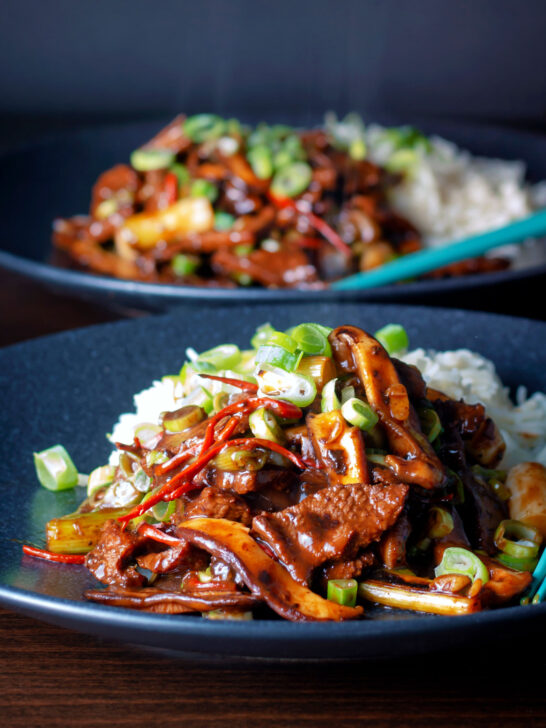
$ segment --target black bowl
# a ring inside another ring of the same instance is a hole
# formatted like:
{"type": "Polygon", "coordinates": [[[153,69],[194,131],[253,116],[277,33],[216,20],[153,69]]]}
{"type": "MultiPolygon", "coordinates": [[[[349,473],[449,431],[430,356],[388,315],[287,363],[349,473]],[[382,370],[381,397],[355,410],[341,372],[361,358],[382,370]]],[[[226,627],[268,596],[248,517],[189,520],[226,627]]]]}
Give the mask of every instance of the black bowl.
{"type": "Polygon", "coordinates": [[[40,619],[96,635],[185,652],[271,658],[359,658],[386,657],[433,650],[455,645],[470,645],[473,651],[492,639],[520,639],[536,630],[546,615],[546,605],[504,608],[461,617],[420,616],[407,612],[369,608],[369,619],[348,623],[290,623],[279,620],[244,622],[213,622],[195,617],[147,614],[85,602],[80,595],[94,581],[83,567],[51,564],[21,555],[21,543],[43,544],[46,520],[73,511],[84,494],[75,492],[51,493],[37,485],[31,454],[59,442],[65,445],[82,473],[106,461],[110,448],[105,438],[120,412],[132,410],[132,395],[162,375],[179,370],[187,345],[202,349],[228,340],[245,346],[256,325],[268,320],[281,329],[309,319],[327,324],[354,323],[373,331],[388,322],[399,322],[406,326],[413,346],[444,348],[469,347],[494,360],[502,379],[513,388],[523,382],[531,391],[546,390],[546,324],[507,317],[430,308],[354,303],[239,307],[227,310],[193,309],[185,306],[174,314],[100,326],[48,337],[0,350],[0,385],[3,407],[3,430],[0,445],[0,482],[4,517],[0,521],[0,603],[6,607],[40,619]]]}
{"type": "MultiPolygon", "coordinates": [[[[11,153],[3,157],[0,167],[0,214],[2,237],[0,241],[0,266],[34,278],[53,288],[108,305],[132,307],[140,310],[165,311],[184,301],[223,305],[241,302],[324,301],[364,300],[369,301],[403,301],[511,312],[520,295],[542,287],[546,263],[518,271],[513,270],[440,280],[431,280],[393,285],[362,291],[316,291],[270,290],[259,288],[220,289],[133,282],[52,266],[51,226],[53,219],[86,212],[89,205],[91,187],[100,173],[114,164],[127,160],[130,152],[152,136],[165,123],[164,119],[153,122],[143,122],[68,133],[60,138],[11,153]],[[492,286],[502,286],[508,294],[494,301],[483,289],[492,286]]],[[[499,128],[435,121],[420,124],[425,131],[442,135],[475,153],[509,159],[521,159],[527,162],[530,180],[546,179],[546,137],[499,128]]]]}

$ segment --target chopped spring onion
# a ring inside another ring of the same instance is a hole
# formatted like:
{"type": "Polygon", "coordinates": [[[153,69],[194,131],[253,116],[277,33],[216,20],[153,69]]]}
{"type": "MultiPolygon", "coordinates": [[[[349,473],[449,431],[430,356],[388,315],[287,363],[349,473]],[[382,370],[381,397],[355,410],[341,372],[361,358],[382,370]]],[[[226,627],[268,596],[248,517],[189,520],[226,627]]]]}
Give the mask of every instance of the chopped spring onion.
{"type": "Polygon", "coordinates": [[[398,324],[388,324],[375,332],[374,336],[385,349],[389,355],[392,355],[408,348],[409,340],[408,335],[404,327],[398,324]]]}
{"type": "Polygon", "coordinates": [[[191,186],[190,193],[192,197],[206,197],[210,202],[214,202],[218,196],[218,188],[211,182],[204,179],[196,179],[191,186]]]}
{"type": "Polygon", "coordinates": [[[192,362],[192,366],[199,363],[204,363],[212,365],[217,370],[233,369],[241,362],[241,352],[237,346],[233,344],[223,344],[201,353],[196,361],[192,362]]]}
{"type": "Polygon", "coordinates": [[[200,264],[200,260],[198,256],[189,255],[180,253],[174,256],[171,262],[171,266],[175,274],[179,276],[184,276],[193,274],[196,271],[200,264]]]}
{"type": "Polygon", "coordinates": [[[228,402],[229,396],[226,392],[221,391],[214,394],[213,399],[213,408],[215,412],[218,412],[226,406],[228,402]]]}
{"type": "Polygon", "coordinates": [[[258,438],[269,440],[281,444],[286,440],[284,432],[278,423],[275,417],[270,411],[265,408],[259,408],[252,412],[249,417],[249,425],[253,435],[258,438]]]}
{"type": "Polygon", "coordinates": [[[365,431],[371,430],[378,423],[378,417],[368,404],[354,397],[352,397],[342,404],[341,411],[345,419],[351,424],[365,431]]]}
{"type": "Polygon", "coordinates": [[[231,229],[236,220],[234,216],[229,213],[221,211],[216,211],[214,215],[214,229],[217,231],[226,231],[231,229]]]}
{"type": "Polygon", "coordinates": [[[113,197],[109,197],[111,198],[103,200],[95,209],[94,214],[95,218],[102,220],[107,218],[117,212],[119,206],[118,201],[113,197]]]}
{"type": "Polygon", "coordinates": [[[169,502],[160,501],[151,508],[151,512],[156,520],[163,522],[169,522],[171,515],[173,515],[176,509],[176,503],[174,500],[169,502]]]}
{"type": "Polygon", "coordinates": [[[419,157],[417,153],[414,149],[401,149],[394,152],[389,158],[385,164],[385,168],[390,172],[411,172],[419,162],[419,157]]]}
{"type": "Polygon", "coordinates": [[[537,556],[539,548],[542,542],[542,537],[538,529],[531,526],[515,520],[503,520],[496,529],[494,537],[494,542],[498,549],[509,556],[520,559],[532,559],[537,556]]]}
{"type": "Polygon", "coordinates": [[[222,136],[226,128],[226,122],[220,117],[214,114],[199,114],[187,118],[183,124],[183,130],[185,135],[195,143],[201,143],[210,140],[217,139],[222,136]]]}
{"type": "Polygon", "coordinates": [[[208,389],[201,385],[201,390],[204,397],[203,401],[201,403],[202,408],[205,412],[208,417],[214,410],[214,402],[212,393],[208,389]]]}
{"type": "Polygon", "coordinates": [[[281,346],[267,344],[259,347],[256,354],[255,360],[257,365],[269,364],[282,369],[287,372],[293,372],[297,367],[303,354],[299,353],[291,353],[281,346]]]}
{"type": "Polygon", "coordinates": [[[328,412],[341,409],[341,403],[335,391],[337,380],[335,378],[326,383],[322,391],[321,408],[321,412],[328,412]]]}
{"type": "Polygon", "coordinates": [[[470,577],[474,583],[479,578],[483,584],[489,581],[489,571],[482,561],[473,553],[467,549],[456,547],[450,547],[444,550],[442,560],[436,568],[434,572],[437,577],[446,574],[461,574],[470,577]]]}
{"type": "Polygon", "coordinates": [[[350,606],[355,606],[357,597],[358,587],[356,580],[352,579],[329,579],[327,587],[327,596],[328,600],[335,602],[341,605],[350,606]]]}
{"type": "Polygon", "coordinates": [[[92,471],[89,476],[87,486],[87,496],[92,497],[93,495],[104,487],[109,485],[113,482],[115,473],[115,467],[110,465],[105,465],[97,468],[92,471]]]}
{"type": "Polygon", "coordinates": [[[148,467],[165,462],[169,459],[168,455],[164,451],[158,450],[154,450],[147,453],[146,458],[146,463],[148,467]]]}
{"type": "Polygon", "coordinates": [[[214,464],[218,469],[226,471],[242,471],[247,470],[253,472],[262,469],[266,463],[268,458],[268,454],[264,449],[258,448],[254,448],[250,450],[242,449],[235,447],[227,447],[220,452],[214,459],[214,464]]]}
{"type": "Polygon", "coordinates": [[[141,445],[147,449],[152,449],[157,443],[163,430],[157,425],[150,423],[143,423],[135,428],[134,435],[139,441],[141,445]]]}
{"type": "Polygon", "coordinates": [[[262,345],[266,343],[271,335],[276,331],[269,323],[265,323],[258,327],[255,332],[251,340],[251,346],[255,349],[262,345]]]}
{"type": "Polygon", "coordinates": [[[321,330],[318,326],[312,323],[306,323],[296,326],[291,332],[291,337],[296,342],[298,347],[306,354],[308,354],[332,356],[332,352],[331,347],[326,335],[321,330]]]}
{"type": "Polygon", "coordinates": [[[282,347],[291,353],[296,353],[298,347],[298,343],[293,339],[291,335],[277,331],[273,331],[266,342],[266,344],[278,345],[282,347]]]}
{"type": "Polygon", "coordinates": [[[431,407],[419,409],[418,414],[422,429],[429,442],[433,442],[441,433],[443,429],[440,419],[435,409],[431,407]]]}
{"type": "Polygon", "coordinates": [[[363,139],[359,137],[354,139],[350,144],[348,149],[349,155],[353,160],[358,161],[365,159],[367,151],[366,143],[363,139]]]}
{"type": "Polygon", "coordinates": [[[206,568],[206,569],[198,571],[197,574],[200,583],[208,583],[212,581],[212,574],[210,566],[206,568]]]}
{"type": "Polygon", "coordinates": [[[284,167],[277,172],[273,178],[271,185],[271,191],[275,196],[280,198],[287,197],[296,197],[306,190],[312,178],[312,171],[310,166],[304,162],[295,162],[284,167]]]}
{"type": "Polygon", "coordinates": [[[59,491],[74,488],[78,483],[78,472],[73,462],[65,448],[61,445],[56,445],[39,453],[34,453],[34,463],[36,472],[38,479],[42,486],[51,491],[59,491]]]}
{"type": "Polygon", "coordinates": [[[134,169],[141,172],[151,171],[163,169],[170,167],[175,160],[175,154],[169,150],[165,149],[148,149],[142,148],[134,151],[131,155],[130,161],[134,169]]]}
{"type": "Polygon", "coordinates": [[[134,485],[135,489],[142,493],[146,493],[150,490],[151,486],[151,479],[143,469],[139,468],[136,472],[134,479],[134,485]]]}
{"type": "Polygon", "coordinates": [[[343,388],[341,392],[341,403],[343,404],[349,400],[350,399],[355,397],[356,396],[356,392],[354,387],[350,385],[348,385],[343,388]]]}
{"type": "Polygon", "coordinates": [[[195,405],[186,405],[179,409],[171,412],[164,412],[162,416],[162,427],[168,432],[174,433],[183,431],[205,419],[205,413],[202,407],[195,405]]]}
{"type": "Polygon", "coordinates": [[[259,179],[269,179],[273,173],[273,161],[271,151],[267,145],[257,145],[252,147],[251,147],[247,153],[247,158],[254,173],[259,179]]]}
{"type": "Polygon", "coordinates": [[[174,162],[169,168],[169,172],[170,171],[176,175],[178,182],[178,186],[180,187],[188,183],[190,179],[189,171],[185,165],[178,162],[174,162]]]}
{"type": "Polygon", "coordinates": [[[300,361],[296,372],[312,377],[315,383],[318,393],[321,393],[326,383],[336,377],[337,370],[334,362],[331,357],[320,355],[309,355],[303,357],[300,361]]]}
{"type": "Polygon", "coordinates": [[[496,559],[506,566],[521,571],[534,571],[538,563],[538,557],[530,558],[519,558],[511,556],[505,553],[499,553],[496,557],[496,559]]]}
{"type": "Polygon", "coordinates": [[[223,620],[246,621],[254,620],[252,611],[243,611],[232,608],[220,608],[201,613],[203,618],[214,620],[223,620]]]}
{"type": "Polygon", "coordinates": [[[260,388],[261,395],[273,398],[281,399],[292,403],[298,406],[303,407],[310,405],[314,400],[316,396],[316,385],[311,377],[293,372],[287,372],[280,368],[268,364],[264,364],[259,367],[256,376],[257,382],[260,388]]]}
{"type": "Polygon", "coordinates": [[[428,537],[431,539],[439,539],[444,537],[452,532],[454,527],[454,523],[452,515],[448,511],[443,508],[434,506],[430,509],[428,527],[428,537]]]}

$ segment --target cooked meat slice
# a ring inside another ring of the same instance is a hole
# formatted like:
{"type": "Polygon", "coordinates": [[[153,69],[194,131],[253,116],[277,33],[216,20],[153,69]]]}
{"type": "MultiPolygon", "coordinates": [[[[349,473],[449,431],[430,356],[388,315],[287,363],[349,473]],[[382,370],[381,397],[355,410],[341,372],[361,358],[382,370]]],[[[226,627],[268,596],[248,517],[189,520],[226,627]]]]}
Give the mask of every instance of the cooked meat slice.
{"type": "Polygon", "coordinates": [[[247,610],[257,605],[261,601],[252,595],[235,591],[231,591],[168,592],[152,587],[137,589],[132,589],[116,587],[110,587],[104,590],[90,590],[85,592],[84,596],[89,600],[105,604],[130,608],[149,612],[174,614],[209,611],[214,609],[226,607],[236,607],[247,610]]]}
{"type": "Polygon", "coordinates": [[[415,366],[407,364],[393,357],[391,359],[402,384],[405,386],[409,396],[412,401],[417,401],[426,399],[427,393],[427,388],[419,369],[415,366]]]}
{"type": "Polygon", "coordinates": [[[194,482],[215,487],[219,490],[226,490],[241,494],[258,491],[264,488],[275,488],[281,490],[287,489],[293,485],[297,476],[291,471],[284,468],[266,468],[256,471],[229,471],[221,470],[212,466],[204,469],[194,478],[194,482]]]}
{"type": "Polygon", "coordinates": [[[326,600],[294,581],[284,567],[265,553],[243,525],[222,519],[206,519],[193,518],[181,524],[178,530],[180,536],[219,558],[236,571],[253,594],[267,603],[269,607],[281,616],[292,621],[327,620],[341,621],[358,617],[362,614],[362,607],[351,608],[326,600]]]}
{"type": "Polygon", "coordinates": [[[349,426],[339,410],[317,414],[309,414],[306,419],[307,426],[314,451],[316,457],[324,469],[331,485],[355,483],[367,483],[369,479],[363,441],[361,432],[358,428],[349,426]]]}
{"type": "Polygon", "coordinates": [[[406,544],[412,528],[407,511],[403,511],[392,528],[384,534],[379,545],[379,551],[385,568],[392,569],[402,566],[406,564],[406,544]]]}
{"type": "Polygon", "coordinates": [[[174,119],[165,127],[156,134],[150,141],[145,144],[143,148],[150,149],[166,149],[178,154],[184,151],[190,147],[192,143],[190,139],[184,135],[183,128],[183,123],[185,119],[185,115],[179,115],[174,119]]]}
{"type": "Polygon", "coordinates": [[[330,333],[329,339],[334,351],[334,356],[342,368],[357,372],[364,388],[368,402],[378,415],[387,435],[390,446],[394,453],[386,456],[386,463],[395,473],[399,479],[429,489],[441,486],[445,480],[444,468],[427,439],[422,433],[418,418],[409,400],[407,390],[400,380],[393,363],[384,348],[372,337],[361,329],[351,326],[341,326],[330,333]]]}
{"type": "Polygon", "coordinates": [[[179,567],[185,563],[190,547],[188,543],[181,541],[180,545],[169,547],[159,551],[152,551],[148,553],[137,556],[137,562],[140,567],[147,569],[154,573],[167,573],[179,567]]]}
{"type": "Polygon", "coordinates": [[[197,498],[186,505],[185,512],[185,518],[189,518],[197,516],[202,516],[219,519],[226,519],[243,523],[249,525],[251,521],[250,509],[244,500],[238,495],[209,486],[203,489],[197,498]]]}
{"type": "Polygon", "coordinates": [[[305,253],[295,247],[285,246],[277,252],[271,252],[261,249],[252,251],[248,256],[240,256],[228,249],[222,249],[215,253],[212,259],[212,264],[215,271],[222,274],[229,274],[233,273],[249,275],[252,279],[267,287],[278,288],[291,288],[316,283],[318,279],[316,269],[310,263],[305,253]]]}
{"type": "Polygon", "coordinates": [[[358,577],[362,574],[363,570],[374,565],[376,558],[372,551],[365,551],[354,559],[337,561],[326,565],[322,568],[321,579],[324,585],[331,579],[349,579],[358,577]]]}
{"type": "Polygon", "coordinates": [[[119,164],[102,173],[97,180],[93,188],[90,211],[91,216],[95,216],[98,206],[106,200],[114,198],[117,203],[119,208],[132,208],[135,194],[139,185],[139,181],[137,173],[130,166],[123,164],[119,164]]]}
{"type": "Polygon", "coordinates": [[[141,587],[146,579],[132,566],[127,565],[134,556],[135,550],[143,543],[143,539],[130,531],[123,529],[117,521],[107,520],[104,525],[98,543],[87,555],[85,564],[97,580],[107,585],[126,587],[141,587]]]}
{"type": "Polygon", "coordinates": [[[303,584],[307,583],[312,570],[327,561],[353,557],[358,550],[379,539],[384,532],[394,524],[404,505],[409,488],[403,484],[387,486],[351,484],[330,486],[306,498],[300,503],[274,514],[265,514],[254,518],[252,524],[253,531],[263,540],[286,566],[295,580],[303,584]]]}

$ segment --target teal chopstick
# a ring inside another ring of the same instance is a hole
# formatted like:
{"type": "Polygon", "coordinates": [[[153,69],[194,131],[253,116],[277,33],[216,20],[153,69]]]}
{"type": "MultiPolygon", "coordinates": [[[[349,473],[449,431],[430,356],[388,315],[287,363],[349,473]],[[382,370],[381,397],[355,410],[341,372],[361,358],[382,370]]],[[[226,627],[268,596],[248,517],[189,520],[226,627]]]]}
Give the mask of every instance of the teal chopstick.
{"type": "Polygon", "coordinates": [[[478,256],[493,248],[507,244],[522,243],[525,239],[546,235],[546,209],[498,229],[448,244],[442,247],[429,249],[407,255],[370,271],[356,274],[332,283],[330,287],[336,290],[350,290],[371,288],[412,278],[458,261],[478,256]]]}

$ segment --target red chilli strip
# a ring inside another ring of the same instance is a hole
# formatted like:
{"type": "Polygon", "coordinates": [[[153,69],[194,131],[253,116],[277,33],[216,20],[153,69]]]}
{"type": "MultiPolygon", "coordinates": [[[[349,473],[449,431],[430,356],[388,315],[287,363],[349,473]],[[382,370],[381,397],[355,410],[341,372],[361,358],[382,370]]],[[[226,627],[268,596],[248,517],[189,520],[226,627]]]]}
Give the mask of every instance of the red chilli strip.
{"type": "Polygon", "coordinates": [[[149,538],[154,541],[171,546],[179,546],[183,540],[168,534],[156,527],[146,523],[141,523],[137,529],[137,533],[142,536],[149,538]]]}
{"type": "Polygon", "coordinates": [[[167,204],[170,205],[176,202],[178,194],[178,180],[176,174],[172,172],[168,172],[165,177],[164,184],[164,190],[166,198],[167,204]]]}
{"type": "Polygon", "coordinates": [[[177,499],[182,495],[187,492],[201,486],[199,485],[195,485],[191,482],[185,482],[178,488],[169,494],[165,496],[163,500],[166,502],[173,501],[177,499]]]}
{"type": "Polygon", "coordinates": [[[254,383],[232,378],[219,376],[203,373],[199,373],[199,377],[213,380],[218,381],[251,393],[256,393],[258,390],[258,385],[254,383]]]}
{"type": "Polygon", "coordinates": [[[24,554],[30,556],[58,563],[75,564],[85,564],[85,554],[61,554],[41,549],[28,545],[23,545],[22,550],[24,554]]]}

